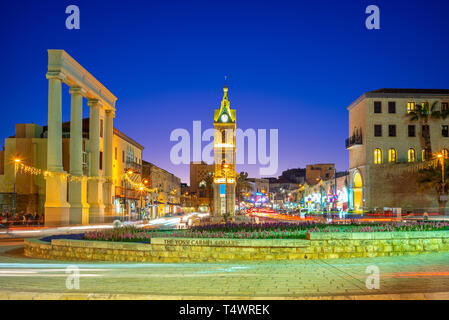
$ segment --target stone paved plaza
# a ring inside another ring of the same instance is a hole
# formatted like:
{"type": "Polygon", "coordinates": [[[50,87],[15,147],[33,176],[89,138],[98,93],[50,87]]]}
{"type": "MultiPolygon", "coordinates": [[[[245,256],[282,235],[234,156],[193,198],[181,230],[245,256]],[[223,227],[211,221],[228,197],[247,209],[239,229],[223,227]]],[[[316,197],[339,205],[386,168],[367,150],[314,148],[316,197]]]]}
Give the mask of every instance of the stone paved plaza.
{"type": "Polygon", "coordinates": [[[232,263],[178,263],[174,264],[138,263],[82,263],[29,259],[21,255],[21,243],[10,243],[0,248],[0,278],[1,298],[52,298],[52,294],[68,294],[76,298],[86,298],[88,294],[98,297],[116,297],[146,298],[231,298],[243,299],[252,298],[329,298],[333,297],[348,298],[355,296],[372,298],[372,295],[387,295],[386,298],[426,298],[421,294],[434,293],[430,298],[449,298],[449,255],[445,253],[392,257],[339,259],[327,260],[311,260],[232,263]],[[80,267],[80,290],[67,290],[65,267],[75,264],[80,267]],[[381,275],[379,291],[366,289],[366,268],[372,265],[378,266],[381,275]]]}

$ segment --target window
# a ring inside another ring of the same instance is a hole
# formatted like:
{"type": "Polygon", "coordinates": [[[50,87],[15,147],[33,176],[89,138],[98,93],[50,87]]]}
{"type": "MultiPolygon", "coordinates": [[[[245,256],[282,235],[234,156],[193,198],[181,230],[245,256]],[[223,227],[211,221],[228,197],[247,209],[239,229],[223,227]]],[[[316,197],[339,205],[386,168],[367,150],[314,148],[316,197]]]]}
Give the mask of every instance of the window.
{"type": "Polygon", "coordinates": [[[448,158],[449,154],[448,150],[444,148],[442,151],[443,158],[446,159],[448,158]]]}
{"type": "Polygon", "coordinates": [[[117,160],[117,151],[118,151],[116,146],[115,149],[115,160],[117,160]]]}
{"type": "Polygon", "coordinates": [[[122,151],[122,162],[125,162],[125,151],[122,151]]]}
{"type": "Polygon", "coordinates": [[[422,161],[428,161],[431,157],[430,158],[429,153],[425,150],[427,149],[422,149],[422,161]]]}
{"type": "Polygon", "coordinates": [[[102,170],[103,168],[103,153],[101,150],[99,153],[99,169],[102,170]]]}
{"type": "Polygon", "coordinates": [[[416,135],[415,129],[415,125],[408,125],[408,137],[415,137],[416,135]]]}
{"type": "Polygon", "coordinates": [[[374,163],[377,164],[382,164],[383,160],[382,151],[380,148],[376,148],[374,152],[374,163]]]}
{"type": "Polygon", "coordinates": [[[396,137],[396,125],[389,125],[389,137],[396,137]]]}
{"type": "Polygon", "coordinates": [[[222,143],[225,144],[226,142],[226,133],[224,129],[222,132],[222,143]]]}
{"type": "Polygon", "coordinates": [[[380,101],[375,101],[374,104],[374,113],[380,113],[382,112],[381,108],[382,110],[382,105],[380,101]]]}
{"type": "Polygon", "coordinates": [[[389,149],[389,154],[388,152],[389,158],[389,162],[392,163],[396,163],[397,159],[397,154],[395,149],[394,148],[390,148],[392,149],[389,149]]]}
{"type": "Polygon", "coordinates": [[[408,162],[415,162],[416,160],[416,153],[415,149],[411,148],[408,151],[408,162]]]}
{"type": "Polygon", "coordinates": [[[103,138],[104,128],[104,126],[103,119],[100,119],[100,137],[103,138]]]}
{"type": "Polygon", "coordinates": [[[422,137],[427,138],[425,137],[430,137],[430,130],[429,125],[423,125],[422,128],[422,137]]]}
{"type": "Polygon", "coordinates": [[[396,102],[392,101],[388,102],[388,112],[391,114],[395,114],[396,112],[396,102]]]}
{"type": "Polygon", "coordinates": [[[374,136],[377,137],[381,137],[382,135],[382,126],[380,125],[374,125],[374,136]]]}
{"type": "Polygon", "coordinates": [[[416,103],[414,102],[408,102],[407,105],[407,111],[408,113],[412,112],[416,110],[416,103]]]}
{"type": "Polygon", "coordinates": [[[442,102],[441,105],[441,111],[448,111],[449,109],[449,103],[447,102],[442,102]]]}
{"type": "Polygon", "coordinates": [[[448,125],[442,125],[442,136],[445,137],[449,137],[449,129],[448,125]]]}

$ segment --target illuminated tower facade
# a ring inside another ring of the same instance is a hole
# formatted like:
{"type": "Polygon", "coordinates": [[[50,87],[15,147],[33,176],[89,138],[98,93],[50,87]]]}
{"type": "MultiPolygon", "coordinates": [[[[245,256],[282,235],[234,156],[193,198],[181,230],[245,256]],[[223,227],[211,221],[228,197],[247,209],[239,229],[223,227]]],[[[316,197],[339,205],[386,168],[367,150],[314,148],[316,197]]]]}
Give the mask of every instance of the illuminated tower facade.
{"type": "Polygon", "coordinates": [[[228,91],[226,83],[223,89],[224,93],[220,109],[215,109],[214,116],[214,158],[215,168],[214,183],[213,187],[214,191],[214,207],[213,216],[219,218],[227,214],[231,217],[235,215],[235,188],[236,184],[235,165],[235,156],[236,152],[235,143],[236,117],[236,110],[230,108],[230,102],[227,95],[228,91]]]}

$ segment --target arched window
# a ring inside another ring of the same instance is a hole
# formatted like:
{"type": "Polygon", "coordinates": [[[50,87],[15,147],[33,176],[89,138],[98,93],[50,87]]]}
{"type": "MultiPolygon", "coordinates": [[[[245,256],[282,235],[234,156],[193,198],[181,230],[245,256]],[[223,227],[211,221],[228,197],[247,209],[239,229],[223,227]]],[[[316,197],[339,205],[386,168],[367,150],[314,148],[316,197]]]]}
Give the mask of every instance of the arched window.
{"type": "Polygon", "coordinates": [[[416,153],[415,149],[411,148],[408,151],[408,162],[415,162],[416,160],[416,153]]]}
{"type": "Polygon", "coordinates": [[[428,160],[427,153],[426,149],[422,149],[422,161],[426,161],[428,160]]]}
{"type": "Polygon", "coordinates": [[[382,164],[383,160],[382,150],[380,148],[376,148],[374,152],[374,163],[377,164],[382,164]]]}
{"type": "Polygon", "coordinates": [[[397,159],[397,154],[395,149],[394,148],[390,148],[392,149],[389,149],[389,154],[388,152],[389,158],[389,162],[392,163],[396,163],[397,159]]]}

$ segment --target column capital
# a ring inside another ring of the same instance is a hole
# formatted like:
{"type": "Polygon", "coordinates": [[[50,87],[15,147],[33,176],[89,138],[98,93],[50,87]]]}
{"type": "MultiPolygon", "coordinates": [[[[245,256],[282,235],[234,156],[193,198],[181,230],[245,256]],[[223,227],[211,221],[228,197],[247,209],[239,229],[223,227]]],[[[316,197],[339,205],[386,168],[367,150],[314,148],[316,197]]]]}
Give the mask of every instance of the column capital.
{"type": "Polygon", "coordinates": [[[115,110],[106,110],[106,116],[109,117],[115,118],[115,110]]]}
{"type": "Polygon", "coordinates": [[[57,79],[63,81],[67,78],[66,77],[63,73],[58,71],[59,72],[50,72],[50,71],[46,73],[46,78],[49,79],[57,79]]]}
{"type": "Polygon", "coordinates": [[[80,95],[85,96],[87,92],[86,91],[86,90],[80,87],[70,87],[69,92],[72,95],[80,95]]]}
{"type": "Polygon", "coordinates": [[[101,101],[96,99],[89,99],[87,103],[89,107],[101,107],[102,105],[101,101]]]}

